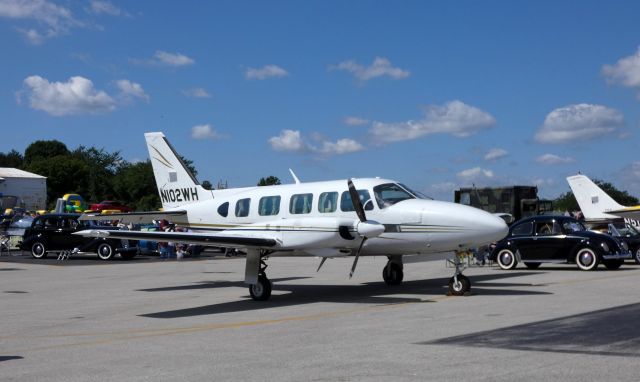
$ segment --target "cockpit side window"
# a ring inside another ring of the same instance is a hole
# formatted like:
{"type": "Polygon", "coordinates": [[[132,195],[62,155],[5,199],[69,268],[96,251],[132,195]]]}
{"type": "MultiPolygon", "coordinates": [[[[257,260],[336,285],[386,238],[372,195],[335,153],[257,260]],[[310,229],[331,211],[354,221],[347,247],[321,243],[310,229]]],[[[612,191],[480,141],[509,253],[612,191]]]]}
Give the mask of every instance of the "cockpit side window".
{"type": "Polygon", "coordinates": [[[388,207],[397,203],[404,200],[411,199],[415,199],[416,197],[405,190],[404,188],[397,184],[391,183],[379,185],[374,187],[374,192],[377,204],[382,209],[388,207]]]}

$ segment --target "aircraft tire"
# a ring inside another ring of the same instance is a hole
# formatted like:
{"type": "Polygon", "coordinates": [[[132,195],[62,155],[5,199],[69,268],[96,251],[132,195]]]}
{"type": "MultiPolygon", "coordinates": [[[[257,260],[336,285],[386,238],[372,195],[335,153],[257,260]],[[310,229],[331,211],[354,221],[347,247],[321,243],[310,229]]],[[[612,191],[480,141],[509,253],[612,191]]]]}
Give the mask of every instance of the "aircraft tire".
{"type": "Polygon", "coordinates": [[[46,247],[43,242],[37,241],[32,244],[31,249],[31,254],[33,258],[40,259],[45,258],[47,255],[46,247]]]}
{"type": "Polygon", "coordinates": [[[115,253],[114,249],[113,248],[110,244],[105,242],[106,243],[101,243],[97,248],[96,252],[100,259],[103,260],[109,260],[113,258],[115,253]]]}
{"type": "Polygon", "coordinates": [[[471,284],[469,279],[461,274],[456,277],[458,281],[456,284],[454,276],[450,278],[448,286],[450,295],[458,296],[462,296],[470,292],[471,288],[471,284]]]}
{"type": "Polygon", "coordinates": [[[388,286],[399,285],[403,282],[403,270],[400,265],[395,263],[389,262],[383,269],[382,275],[384,281],[388,286]]]}
{"type": "Polygon", "coordinates": [[[500,268],[504,270],[511,270],[516,268],[518,262],[515,255],[513,251],[507,248],[503,248],[505,249],[500,250],[497,255],[496,259],[500,268]]]}
{"type": "Polygon", "coordinates": [[[257,283],[249,286],[250,294],[253,300],[258,301],[265,301],[269,299],[272,291],[272,286],[270,280],[263,274],[259,275],[257,283]]]}
{"type": "Polygon", "coordinates": [[[599,262],[598,256],[592,248],[584,247],[579,249],[576,253],[575,260],[576,264],[580,270],[591,271],[597,269],[599,262]]]}

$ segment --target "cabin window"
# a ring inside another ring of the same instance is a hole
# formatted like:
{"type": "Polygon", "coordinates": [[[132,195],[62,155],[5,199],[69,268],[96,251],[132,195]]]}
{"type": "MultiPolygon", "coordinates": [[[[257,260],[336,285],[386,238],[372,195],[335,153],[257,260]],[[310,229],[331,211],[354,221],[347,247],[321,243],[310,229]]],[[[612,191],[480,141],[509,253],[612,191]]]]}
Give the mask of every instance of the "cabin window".
{"type": "Polygon", "coordinates": [[[306,194],[296,194],[291,197],[289,210],[291,214],[307,214],[311,212],[312,203],[313,199],[313,194],[310,193],[306,194]]]}
{"type": "Polygon", "coordinates": [[[408,199],[412,199],[416,198],[400,186],[392,183],[375,186],[373,189],[377,204],[382,209],[390,206],[401,201],[408,199]]]}
{"type": "Polygon", "coordinates": [[[235,216],[238,217],[247,217],[249,214],[250,202],[250,198],[244,198],[246,199],[241,199],[237,201],[235,209],[235,216]]]}
{"type": "Polygon", "coordinates": [[[321,213],[330,213],[335,212],[337,208],[338,192],[325,192],[321,193],[318,201],[318,211],[321,213]]]}
{"type": "MultiPolygon", "coordinates": [[[[350,193],[348,191],[344,191],[341,196],[340,207],[341,211],[346,212],[350,212],[355,211],[351,197],[350,193]]],[[[373,210],[373,203],[371,200],[370,194],[368,190],[357,190],[360,200],[363,205],[365,210],[373,210]]]]}
{"type": "Polygon", "coordinates": [[[229,202],[225,202],[218,207],[217,211],[222,217],[226,217],[228,216],[229,202]]]}
{"type": "Polygon", "coordinates": [[[281,197],[279,196],[265,196],[260,199],[259,204],[259,215],[264,216],[274,215],[278,215],[279,213],[281,197]]]}

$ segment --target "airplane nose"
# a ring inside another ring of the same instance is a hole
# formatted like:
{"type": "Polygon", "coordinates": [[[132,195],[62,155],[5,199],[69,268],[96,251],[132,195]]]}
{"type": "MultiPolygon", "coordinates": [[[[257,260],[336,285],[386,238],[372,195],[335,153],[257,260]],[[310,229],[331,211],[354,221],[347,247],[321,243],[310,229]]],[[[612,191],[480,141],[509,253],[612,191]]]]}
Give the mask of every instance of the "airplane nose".
{"type": "Polygon", "coordinates": [[[487,236],[493,238],[492,242],[500,240],[507,236],[509,229],[505,221],[501,218],[492,214],[487,213],[488,215],[486,218],[487,236]]]}

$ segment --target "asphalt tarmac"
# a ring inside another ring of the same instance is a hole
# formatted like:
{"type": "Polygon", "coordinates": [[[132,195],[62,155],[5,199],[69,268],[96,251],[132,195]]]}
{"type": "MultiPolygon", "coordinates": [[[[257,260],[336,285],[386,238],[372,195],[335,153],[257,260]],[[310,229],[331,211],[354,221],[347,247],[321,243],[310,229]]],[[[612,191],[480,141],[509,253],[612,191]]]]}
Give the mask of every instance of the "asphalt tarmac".
{"type": "Polygon", "coordinates": [[[544,265],[534,272],[521,267],[510,272],[491,267],[471,268],[464,273],[472,280],[472,295],[464,297],[446,297],[446,284],[453,271],[440,260],[405,264],[405,283],[388,288],[380,277],[386,258],[361,258],[353,279],[348,279],[351,259],[329,260],[317,274],[318,259],[270,258],[267,274],[274,283],[272,299],[263,303],[251,300],[243,282],[244,258],[209,253],[200,259],[160,261],[153,257],[142,257],[134,261],[103,261],[89,257],[58,261],[38,261],[25,256],[0,258],[0,381],[14,381],[440,381],[463,380],[483,381],[546,380],[581,381],[597,380],[638,381],[640,357],[640,295],[635,288],[640,280],[640,266],[628,262],[618,271],[583,272],[570,265],[544,265]]]}

